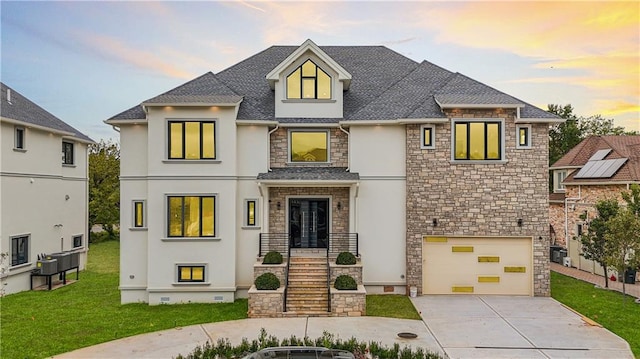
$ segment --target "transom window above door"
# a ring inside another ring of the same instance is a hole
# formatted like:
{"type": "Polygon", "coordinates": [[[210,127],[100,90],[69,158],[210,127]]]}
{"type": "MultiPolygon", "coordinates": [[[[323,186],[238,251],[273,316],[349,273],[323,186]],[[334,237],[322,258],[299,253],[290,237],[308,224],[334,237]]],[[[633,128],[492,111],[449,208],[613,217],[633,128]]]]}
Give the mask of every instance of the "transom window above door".
{"type": "Polygon", "coordinates": [[[331,77],[311,60],[308,60],[295,70],[286,78],[287,88],[287,99],[331,99],[331,77]]]}
{"type": "Polygon", "coordinates": [[[328,143],[329,135],[328,131],[313,131],[293,130],[289,132],[290,154],[290,162],[328,162],[328,143]]]}

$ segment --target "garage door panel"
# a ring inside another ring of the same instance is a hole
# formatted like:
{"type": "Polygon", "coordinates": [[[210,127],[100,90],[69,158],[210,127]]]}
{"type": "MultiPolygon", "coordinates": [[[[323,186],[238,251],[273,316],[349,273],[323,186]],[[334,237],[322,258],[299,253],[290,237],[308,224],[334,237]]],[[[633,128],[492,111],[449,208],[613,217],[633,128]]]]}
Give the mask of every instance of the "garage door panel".
{"type": "Polygon", "coordinates": [[[423,247],[423,293],[428,294],[505,294],[532,295],[532,280],[531,271],[532,253],[531,238],[465,238],[447,237],[445,242],[440,236],[437,241],[431,240],[426,236],[423,247]]]}

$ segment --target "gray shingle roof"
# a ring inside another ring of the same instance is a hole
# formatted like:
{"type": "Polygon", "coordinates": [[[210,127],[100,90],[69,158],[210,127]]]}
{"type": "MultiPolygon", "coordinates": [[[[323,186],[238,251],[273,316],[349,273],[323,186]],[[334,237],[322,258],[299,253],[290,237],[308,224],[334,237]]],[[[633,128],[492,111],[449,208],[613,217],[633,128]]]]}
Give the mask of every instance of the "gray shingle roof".
{"type": "MultiPolygon", "coordinates": [[[[343,107],[343,120],[393,120],[401,118],[444,118],[436,99],[442,103],[492,104],[523,104],[521,118],[557,118],[551,114],[458,73],[454,73],[426,61],[418,63],[383,46],[319,46],[322,50],[353,76],[349,90],[344,92],[343,107]]],[[[242,96],[237,119],[275,121],[275,95],[265,76],[295,50],[298,46],[272,46],[214,75],[210,72],[152,99],[145,101],[151,103],[174,102],[220,96],[242,96]]],[[[133,108],[115,116],[110,119],[125,119],[129,116],[139,116],[141,110],[133,108]]],[[[302,123],[303,119],[288,119],[287,123],[302,123]]],[[[307,122],[323,123],[315,119],[307,122]]]]}
{"type": "Polygon", "coordinates": [[[289,180],[330,181],[355,181],[359,180],[359,173],[348,172],[346,167],[287,167],[285,168],[272,168],[272,172],[260,173],[257,178],[259,180],[289,180]]]}
{"type": "Polygon", "coordinates": [[[231,103],[236,103],[242,100],[242,97],[229,88],[222,82],[211,72],[207,72],[201,76],[171,90],[143,102],[144,103],[231,103]]]}
{"type": "Polygon", "coordinates": [[[1,82],[1,91],[0,116],[11,119],[55,130],[72,133],[76,137],[83,140],[93,142],[93,140],[25,97],[18,92],[1,82]],[[11,90],[11,102],[8,101],[8,90],[11,90]]]}

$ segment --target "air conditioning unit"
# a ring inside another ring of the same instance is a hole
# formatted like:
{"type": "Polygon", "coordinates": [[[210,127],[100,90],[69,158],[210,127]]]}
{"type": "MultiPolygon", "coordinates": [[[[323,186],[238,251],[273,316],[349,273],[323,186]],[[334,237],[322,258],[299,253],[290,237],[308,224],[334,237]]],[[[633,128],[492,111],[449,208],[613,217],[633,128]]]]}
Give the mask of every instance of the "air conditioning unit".
{"type": "Polygon", "coordinates": [[[67,252],[57,252],[59,253],[54,253],[47,255],[47,258],[57,259],[58,268],[58,272],[68,271],[71,267],[71,253],[67,252]]]}
{"type": "Polygon", "coordinates": [[[50,275],[54,274],[58,272],[57,267],[57,259],[45,259],[37,261],[37,268],[40,269],[40,274],[46,275],[50,275]]]}
{"type": "Polygon", "coordinates": [[[566,267],[571,267],[571,258],[569,257],[564,257],[563,260],[563,265],[566,267]]]}
{"type": "Polygon", "coordinates": [[[70,268],[80,267],[79,266],[79,253],[77,252],[70,252],[70,268]]]}

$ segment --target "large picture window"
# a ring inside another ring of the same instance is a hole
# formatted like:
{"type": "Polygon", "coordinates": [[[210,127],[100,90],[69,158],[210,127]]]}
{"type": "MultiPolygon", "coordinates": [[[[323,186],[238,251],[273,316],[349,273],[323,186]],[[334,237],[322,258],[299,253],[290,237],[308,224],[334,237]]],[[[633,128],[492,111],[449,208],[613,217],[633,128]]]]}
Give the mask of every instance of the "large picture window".
{"type": "Polygon", "coordinates": [[[216,159],[215,130],[215,122],[211,121],[169,121],[169,127],[168,152],[169,159],[186,159],[190,160],[207,159],[216,159]]]}
{"type": "Polygon", "coordinates": [[[287,99],[331,99],[331,77],[319,67],[312,60],[308,60],[289,75],[286,80],[287,84],[287,99]]]}
{"type": "Polygon", "coordinates": [[[11,238],[11,266],[15,266],[27,263],[29,262],[29,235],[19,236],[11,238]]]}
{"type": "Polygon", "coordinates": [[[168,237],[215,237],[215,196],[168,196],[168,237]]]}
{"type": "Polygon", "coordinates": [[[201,265],[195,266],[188,266],[178,265],[178,282],[205,282],[205,266],[201,265]]]}
{"type": "Polygon", "coordinates": [[[502,160],[502,123],[494,121],[456,121],[454,124],[454,160],[502,160]]]}
{"type": "Polygon", "coordinates": [[[328,131],[290,131],[290,162],[328,162],[328,131]]]}
{"type": "Polygon", "coordinates": [[[70,142],[62,142],[62,163],[66,165],[73,165],[74,163],[74,144],[70,142]]]}

